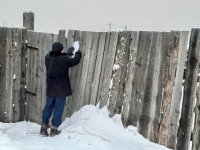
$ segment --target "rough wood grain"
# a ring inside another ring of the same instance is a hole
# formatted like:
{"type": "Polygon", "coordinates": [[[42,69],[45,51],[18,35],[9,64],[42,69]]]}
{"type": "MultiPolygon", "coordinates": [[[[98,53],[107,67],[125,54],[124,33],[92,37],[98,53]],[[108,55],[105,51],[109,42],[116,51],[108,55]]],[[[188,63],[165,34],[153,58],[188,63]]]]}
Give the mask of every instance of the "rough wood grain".
{"type": "Polygon", "coordinates": [[[179,128],[178,131],[178,136],[176,149],[179,150],[188,150],[189,146],[189,143],[191,139],[191,130],[193,114],[193,108],[196,92],[197,77],[198,73],[199,65],[200,41],[200,30],[198,29],[192,29],[191,34],[190,42],[189,47],[189,51],[187,63],[186,72],[185,86],[184,89],[183,98],[182,109],[179,128]]]}
{"type": "Polygon", "coordinates": [[[111,34],[109,44],[108,51],[107,51],[105,67],[104,76],[101,92],[100,104],[100,108],[101,108],[107,105],[108,102],[109,90],[111,80],[113,64],[114,64],[114,61],[116,50],[117,41],[118,37],[118,33],[116,32],[111,32],[111,34]]]}
{"type": "Polygon", "coordinates": [[[20,107],[20,116],[19,121],[21,121],[25,120],[25,112],[26,96],[26,87],[25,89],[26,83],[26,66],[27,62],[26,58],[27,54],[26,42],[27,38],[27,31],[28,30],[24,29],[22,31],[22,40],[21,55],[21,81],[20,85],[21,83],[20,94],[20,99],[19,103],[20,107]]]}
{"type": "Polygon", "coordinates": [[[98,48],[99,40],[100,33],[96,32],[98,33],[94,33],[94,35],[91,48],[90,51],[90,60],[88,66],[88,70],[86,82],[85,88],[83,101],[83,105],[87,105],[90,104],[90,98],[91,92],[94,87],[92,83],[94,77],[95,65],[96,65],[97,53],[98,48]]]}
{"type": "MultiPolygon", "coordinates": [[[[165,66],[164,64],[165,60],[164,60],[166,52],[168,51],[168,47],[170,36],[170,32],[164,32],[163,31],[162,36],[160,43],[161,44],[160,57],[160,68],[158,72],[159,72],[159,76],[157,80],[159,81],[158,84],[157,88],[156,105],[155,103],[154,119],[152,125],[152,129],[151,133],[150,140],[157,143],[158,141],[158,137],[159,127],[161,119],[161,109],[163,88],[163,82],[165,78],[164,74],[165,66]]],[[[154,90],[156,90],[155,88],[154,90]]]]}
{"type": "Polygon", "coordinates": [[[94,105],[98,104],[97,103],[97,94],[99,89],[98,89],[100,80],[100,76],[102,71],[102,66],[103,60],[104,50],[106,39],[106,34],[107,33],[104,32],[100,33],[99,45],[98,46],[98,51],[97,55],[95,68],[94,73],[94,77],[92,83],[91,93],[90,98],[90,103],[94,105]]]}
{"type": "Polygon", "coordinates": [[[7,54],[6,61],[6,121],[9,122],[13,122],[13,61],[12,44],[12,29],[10,28],[8,29],[7,30],[7,47],[6,54],[7,52],[6,56],[7,54]]]}
{"type": "Polygon", "coordinates": [[[170,114],[169,133],[169,138],[167,146],[168,147],[172,149],[174,149],[176,146],[177,136],[178,126],[180,115],[180,111],[182,92],[182,86],[184,70],[185,62],[186,62],[187,50],[188,38],[189,32],[185,32],[187,31],[183,32],[180,32],[180,36],[179,49],[178,59],[176,73],[176,77],[175,77],[173,90],[172,97],[172,101],[170,110],[170,114]]]}
{"type": "Polygon", "coordinates": [[[177,64],[179,49],[180,36],[180,32],[178,32],[172,31],[170,35],[169,48],[166,54],[165,61],[165,72],[164,70],[165,77],[163,89],[163,97],[161,110],[162,112],[162,119],[160,124],[159,135],[159,143],[163,145],[167,146],[167,141],[169,137],[168,138],[170,114],[170,109],[171,105],[173,88],[175,76],[177,64]]]}
{"type": "Polygon", "coordinates": [[[86,32],[86,37],[84,41],[85,45],[82,60],[83,58],[82,70],[80,78],[81,79],[79,92],[78,97],[80,104],[78,108],[79,109],[84,105],[85,105],[86,101],[85,103],[84,95],[86,83],[89,67],[90,61],[91,52],[92,44],[92,40],[94,37],[94,33],[92,32],[86,32]]]}
{"type": "Polygon", "coordinates": [[[124,88],[123,88],[125,80],[125,75],[127,72],[127,66],[129,54],[130,46],[130,32],[119,32],[118,36],[118,40],[116,50],[116,54],[113,68],[112,77],[112,87],[110,88],[109,97],[109,102],[108,107],[110,114],[110,116],[112,116],[116,113],[120,113],[120,111],[119,109],[123,106],[117,103],[123,103],[124,97],[124,88]]]}
{"type": "Polygon", "coordinates": [[[124,100],[125,86],[127,71],[127,67],[130,53],[131,33],[130,31],[123,31],[122,33],[124,34],[124,38],[123,37],[122,41],[124,40],[124,45],[125,43],[124,50],[124,51],[122,59],[122,66],[120,67],[121,71],[119,87],[119,92],[115,106],[114,113],[121,114],[122,110],[122,108],[124,100]]]}
{"type": "Polygon", "coordinates": [[[200,85],[198,85],[197,90],[196,98],[197,98],[195,109],[195,119],[193,132],[192,141],[192,150],[199,150],[200,148],[200,85]]]}
{"type": "Polygon", "coordinates": [[[110,38],[111,36],[111,32],[107,32],[106,35],[106,39],[104,49],[103,57],[102,61],[101,70],[99,82],[98,88],[97,99],[97,104],[98,104],[100,103],[101,95],[103,89],[102,87],[104,79],[105,70],[106,66],[106,60],[109,47],[110,38]]]}
{"type": "Polygon", "coordinates": [[[6,60],[8,59],[7,52],[8,51],[7,46],[7,36],[8,30],[5,28],[0,28],[0,92],[1,90],[0,95],[0,122],[5,122],[6,120],[6,113],[5,115],[6,109],[6,76],[7,78],[6,69],[7,69],[6,64],[6,60]]]}
{"type": "Polygon", "coordinates": [[[128,123],[128,125],[132,125],[137,126],[137,123],[139,118],[141,107],[143,97],[144,87],[146,79],[147,68],[148,64],[150,47],[151,44],[152,32],[146,32],[142,31],[140,32],[139,33],[139,38],[137,50],[137,56],[135,64],[135,70],[134,77],[132,83],[132,91],[130,107],[128,123]]]}
{"type": "Polygon", "coordinates": [[[129,60],[127,68],[127,72],[125,85],[124,96],[124,100],[122,114],[122,121],[125,127],[127,126],[128,118],[129,110],[130,112],[129,108],[131,100],[132,86],[133,79],[135,70],[135,65],[137,53],[138,39],[138,37],[139,33],[137,32],[131,32],[131,38],[130,51],[129,60]]]}
{"type": "Polygon", "coordinates": [[[13,28],[12,31],[12,48],[11,50],[13,54],[13,87],[13,122],[15,122],[19,121],[20,115],[20,96],[21,78],[21,52],[22,42],[21,44],[22,38],[22,31],[21,29],[13,28]]]}
{"type": "Polygon", "coordinates": [[[139,119],[139,126],[138,128],[140,133],[145,137],[149,139],[150,139],[151,133],[151,132],[155,133],[155,132],[151,127],[154,120],[155,122],[155,118],[154,114],[156,105],[156,100],[158,83],[160,64],[160,60],[161,44],[161,33],[155,32],[153,32],[152,37],[152,41],[150,49],[150,56],[147,71],[147,75],[145,84],[144,93],[141,109],[141,113],[139,119]]]}

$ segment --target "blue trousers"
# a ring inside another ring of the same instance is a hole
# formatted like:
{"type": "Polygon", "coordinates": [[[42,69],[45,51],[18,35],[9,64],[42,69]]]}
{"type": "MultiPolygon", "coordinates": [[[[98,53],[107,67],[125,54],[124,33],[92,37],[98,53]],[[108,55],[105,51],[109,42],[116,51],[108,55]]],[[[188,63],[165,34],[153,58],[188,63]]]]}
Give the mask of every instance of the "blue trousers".
{"type": "Polygon", "coordinates": [[[53,117],[51,121],[53,126],[58,127],[60,124],[61,126],[62,116],[66,102],[66,97],[62,98],[47,97],[46,102],[46,104],[43,111],[42,119],[42,123],[47,124],[45,125],[49,124],[49,120],[53,112],[53,117]]]}

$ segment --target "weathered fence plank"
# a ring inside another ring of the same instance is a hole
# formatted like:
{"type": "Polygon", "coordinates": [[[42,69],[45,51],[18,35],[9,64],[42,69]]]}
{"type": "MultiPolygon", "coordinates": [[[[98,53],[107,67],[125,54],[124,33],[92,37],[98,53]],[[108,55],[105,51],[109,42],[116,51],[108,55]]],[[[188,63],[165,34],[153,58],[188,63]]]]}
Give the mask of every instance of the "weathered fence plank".
{"type": "Polygon", "coordinates": [[[6,86],[6,121],[9,122],[13,122],[13,112],[14,114],[13,109],[13,61],[12,44],[12,31],[10,27],[7,32],[7,47],[6,51],[7,55],[6,60],[6,83],[7,81],[6,86]]]}
{"type": "MultiPolygon", "coordinates": [[[[84,99],[84,94],[86,86],[86,82],[89,69],[90,58],[91,54],[92,42],[93,37],[94,39],[94,32],[86,32],[85,44],[83,55],[84,57],[82,58],[83,60],[82,70],[80,78],[81,78],[79,93],[78,98],[80,102],[80,106],[82,106],[79,108],[77,109],[80,109],[83,105],[87,104],[87,101],[89,100],[84,99]]],[[[88,86],[87,88],[89,88],[88,86]]]]}
{"type": "MultiPolygon", "coordinates": [[[[70,78],[72,90],[72,96],[69,97],[69,99],[67,109],[67,115],[69,118],[72,114],[72,113],[76,111],[76,107],[79,102],[78,97],[78,92],[81,79],[80,78],[81,73],[82,63],[83,60],[81,58],[81,63],[79,65],[75,66],[70,69],[70,78]]],[[[69,30],[68,34],[67,43],[68,41],[67,46],[68,48],[71,47],[74,41],[79,41],[80,43],[80,51],[83,52],[83,38],[82,36],[86,34],[83,34],[83,32],[81,37],[81,33],[81,32],[77,30],[75,31],[69,30]],[[82,37],[82,39],[80,38],[82,37]]]]}
{"type": "Polygon", "coordinates": [[[75,111],[77,111],[82,107],[82,103],[81,103],[79,98],[80,94],[79,96],[80,88],[80,84],[82,80],[81,76],[82,72],[83,65],[85,54],[86,49],[85,48],[86,44],[85,40],[87,35],[85,31],[79,32],[81,31],[75,31],[74,35],[75,41],[80,41],[80,48],[82,55],[82,57],[80,63],[76,66],[75,66],[72,68],[71,69],[72,73],[75,72],[75,76],[74,79],[75,77],[74,85],[72,85],[73,91],[73,96],[72,94],[73,100],[72,111],[70,115],[75,111]]]}
{"type": "Polygon", "coordinates": [[[115,107],[114,112],[118,114],[121,114],[122,110],[122,108],[124,100],[125,86],[127,71],[127,67],[129,60],[130,50],[131,36],[131,32],[129,31],[124,31],[122,32],[124,35],[124,40],[126,41],[125,43],[125,47],[123,59],[123,64],[121,68],[121,74],[119,88],[119,92],[115,107]]]}
{"type": "Polygon", "coordinates": [[[112,74],[112,70],[114,62],[115,55],[117,42],[118,37],[118,33],[116,32],[111,32],[110,41],[109,40],[109,45],[106,57],[106,61],[104,73],[104,77],[101,91],[100,106],[100,108],[101,108],[106,105],[108,101],[109,91],[110,83],[112,74]]]}
{"type": "Polygon", "coordinates": [[[187,62],[186,74],[184,91],[183,96],[183,100],[182,109],[179,128],[178,131],[178,136],[176,149],[179,150],[188,150],[189,146],[189,143],[191,139],[191,132],[193,113],[193,107],[196,93],[197,77],[198,73],[199,65],[200,41],[200,30],[198,29],[192,29],[191,34],[189,48],[189,52],[187,62]]]}
{"type": "Polygon", "coordinates": [[[28,39],[27,39],[29,47],[27,47],[27,63],[26,80],[27,85],[26,90],[26,119],[32,121],[34,120],[34,110],[35,106],[34,104],[34,100],[36,96],[37,95],[35,85],[36,87],[36,73],[37,65],[36,67],[37,57],[37,51],[39,51],[32,48],[31,49],[31,45],[33,48],[36,44],[36,37],[34,32],[28,31],[28,39]]]}
{"type": "Polygon", "coordinates": [[[163,100],[161,109],[162,113],[162,119],[160,124],[159,135],[159,143],[163,145],[167,146],[168,135],[170,116],[170,109],[171,105],[173,88],[176,70],[177,63],[179,50],[180,34],[180,32],[171,32],[170,36],[169,47],[169,48],[166,54],[165,61],[165,77],[163,89],[163,100]]]}
{"type": "Polygon", "coordinates": [[[0,28],[0,92],[1,90],[0,95],[0,122],[5,122],[6,120],[6,98],[8,90],[7,92],[6,89],[6,84],[7,78],[6,69],[9,69],[6,67],[7,57],[8,57],[7,54],[8,49],[7,48],[8,44],[7,43],[8,29],[6,28],[0,28]]]}
{"type": "Polygon", "coordinates": [[[193,132],[192,141],[192,150],[199,150],[200,148],[200,85],[198,85],[197,90],[196,98],[197,98],[195,109],[195,119],[193,132]]]}
{"type": "Polygon", "coordinates": [[[159,74],[160,70],[160,61],[161,41],[161,33],[153,32],[152,36],[152,40],[150,50],[150,56],[147,71],[147,75],[145,85],[144,94],[142,103],[141,108],[141,113],[139,119],[139,132],[144,136],[149,139],[150,139],[151,134],[153,134],[152,138],[155,142],[156,138],[155,131],[151,127],[154,121],[155,123],[155,120],[156,122],[154,114],[155,116],[156,101],[157,91],[159,74]]]}
{"type": "Polygon", "coordinates": [[[90,52],[90,60],[88,66],[88,70],[86,82],[84,94],[84,98],[83,96],[84,101],[83,105],[91,104],[90,103],[90,94],[93,87],[92,83],[94,76],[95,67],[96,63],[94,62],[96,62],[98,46],[100,33],[96,32],[98,33],[94,33],[94,35],[90,52]]]}
{"type": "Polygon", "coordinates": [[[98,88],[97,99],[97,104],[100,103],[101,97],[101,95],[103,88],[102,86],[104,81],[104,75],[106,64],[106,60],[109,47],[110,38],[111,36],[111,32],[107,32],[106,35],[106,39],[104,49],[103,57],[101,67],[101,72],[99,82],[98,88]]]}
{"type": "Polygon", "coordinates": [[[90,104],[96,105],[97,103],[97,96],[98,90],[100,79],[101,71],[103,60],[104,49],[106,38],[106,33],[104,32],[103,31],[100,35],[99,43],[98,47],[98,51],[96,61],[95,67],[94,76],[92,83],[91,93],[90,98],[90,104]]]}
{"type": "MultiPolygon", "coordinates": [[[[164,75],[165,66],[164,63],[165,62],[164,58],[166,54],[166,51],[168,51],[168,47],[170,36],[170,32],[163,32],[162,35],[160,43],[161,44],[160,57],[160,68],[158,72],[159,72],[159,76],[157,80],[159,81],[157,87],[156,104],[155,103],[154,119],[152,125],[152,129],[151,133],[150,140],[157,143],[158,141],[158,135],[159,127],[161,119],[161,108],[162,100],[163,82],[165,78],[164,75]]],[[[154,90],[156,90],[155,88],[154,90]]]]}
{"type": "Polygon", "coordinates": [[[172,101],[170,110],[170,114],[169,131],[169,137],[167,147],[174,149],[176,146],[177,136],[179,117],[180,119],[180,111],[182,92],[182,86],[184,70],[187,54],[187,50],[188,38],[189,32],[180,32],[180,36],[179,49],[177,66],[176,73],[176,77],[175,77],[173,90],[172,97],[172,101]]]}
{"type": "Polygon", "coordinates": [[[146,80],[146,75],[149,57],[150,46],[151,44],[152,32],[145,32],[141,31],[140,33],[139,31],[139,38],[137,50],[137,56],[135,64],[135,71],[132,84],[132,91],[130,107],[128,123],[128,125],[132,125],[137,126],[138,121],[140,113],[143,95],[145,82],[146,80]]]}
{"type": "Polygon", "coordinates": [[[11,51],[13,54],[13,87],[13,121],[15,122],[19,121],[20,115],[20,106],[19,101],[20,103],[20,97],[21,73],[21,52],[22,42],[21,44],[22,38],[22,30],[20,29],[15,28],[13,29],[12,30],[12,47],[11,51]]]}
{"type": "Polygon", "coordinates": [[[118,36],[118,41],[116,51],[115,61],[114,63],[112,77],[112,86],[110,90],[109,98],[109,102],[108,107],[110,114],[110,116],[112,116],[116,113],[120,113],[124,98],[124,94],[125,78],[127,71],[127,66],[130,48],[130,41],[131,33],[129,32],[120,32],[118,36]]]}
{"type": "Polygon", "coordinates": [[[65,36],[66,32],[66,30],[59,30],[58,39],[57,41],[62,43],[64,47],[65,50],[67,46],[67,41],[65,36]]]}
{"type": "Polygon", "coordinates": [[[129,108],[131,100],[132,86],[133,79],[135,70],[135,65],[137,53],[138,39],[139,33],[137,32],[131,32],[131,38],[130,51],[129,60],[127,68],[127,72],[125,81],[124,98],[123,108],[122,115],[122,121],[125,127],[126,126],[127,126],[129,110],[131,108],[129,108]]]}
{"type": "Polygon", "coordinates": [[[20,107],[20,116],[19,121],[21,121],[25,120],[25,112],[26,96],[26,87],[25,89],[26,85],[26,68],[27,60],[26,62],[27,50],[26,44],[27,36],[27,31],[28,30],[24,29],[22,31],[22,38],[21,43],[22,41],[21,54],[21,81],[20,85],[21,83],[20,92],[20,99],[19,103],[20,107]]]}

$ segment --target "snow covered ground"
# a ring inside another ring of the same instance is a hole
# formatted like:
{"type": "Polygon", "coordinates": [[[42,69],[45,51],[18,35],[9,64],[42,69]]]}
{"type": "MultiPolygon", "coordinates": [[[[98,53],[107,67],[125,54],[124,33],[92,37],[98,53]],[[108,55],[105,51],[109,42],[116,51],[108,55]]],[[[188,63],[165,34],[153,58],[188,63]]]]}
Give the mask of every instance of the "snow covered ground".
{"type": "Polygon", "coordinates": [[[141,136],[137,131],[135,127],[129,126],[126,130],[123,126],[121,122],[120,115],[116,115],[112,118],[108,118],[108,112],[106,108],[100,109],[92,105],[87,105],[77,112],[73,114],[71,118],[67,118],[60,127],[62,131],[60,135],[53,137],[41,137],[39,134],[40,127],[38,124],[24,121],[17,123],[0,123],[0,150],[170,150],[162,146],[154,143],[153,143],[146,139],[141,136]]]}

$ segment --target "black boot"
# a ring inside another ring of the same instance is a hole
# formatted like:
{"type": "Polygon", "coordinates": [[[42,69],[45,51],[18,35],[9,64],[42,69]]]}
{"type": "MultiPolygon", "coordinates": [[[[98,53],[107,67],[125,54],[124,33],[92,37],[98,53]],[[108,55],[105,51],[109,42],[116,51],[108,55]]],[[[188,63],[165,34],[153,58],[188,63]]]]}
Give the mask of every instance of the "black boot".
{"type": "Polygon", "coordinates": [[[59,135],[61,131],[62,130],[58,130],[58,128],[54,126],[52,126],[50,132],[50,136],[52,137],[56,135],[59,135]]]}
{"type": "Polygon", "coordinates": [[[46,136],[50,136],[49,135],[48,131],[47,133],[48,125],[42,124],[41,127],[40,131],[40,135],[46,136]]]}

